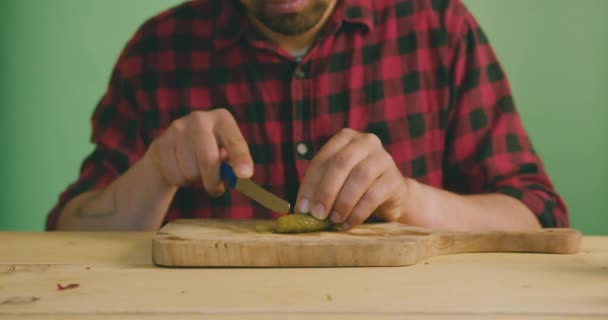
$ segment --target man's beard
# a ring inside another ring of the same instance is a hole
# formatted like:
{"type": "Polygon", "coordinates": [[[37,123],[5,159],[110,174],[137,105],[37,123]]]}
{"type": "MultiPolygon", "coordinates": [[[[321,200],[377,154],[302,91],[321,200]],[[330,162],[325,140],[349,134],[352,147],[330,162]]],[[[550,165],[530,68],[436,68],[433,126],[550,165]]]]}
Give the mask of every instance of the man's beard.
{"type": "Polygon", "coordinates": [[[277,14],[272,15],[264,8],[264,4],[257,7],[253,12],[256,18],[263,24],[272,31],[287,36],[298,35],[310,30],[321,20],[329,5],[326,1],[318,0],[313,0],[310,5],[301,11],[296,13],[290,13],[277,15],[277,14]]]}

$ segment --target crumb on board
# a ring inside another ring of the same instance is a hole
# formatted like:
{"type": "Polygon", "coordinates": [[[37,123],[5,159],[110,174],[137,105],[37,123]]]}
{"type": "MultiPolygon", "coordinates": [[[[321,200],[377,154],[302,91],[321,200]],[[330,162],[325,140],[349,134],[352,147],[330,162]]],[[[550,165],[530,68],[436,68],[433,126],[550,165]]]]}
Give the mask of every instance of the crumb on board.
{"type": "Polygon", "coordinates": [[[57,284],[57,290],[63,290],[74,289],[79,287],[79,284],[77,283],[71,283],[64,286],[58,283],[57,284]]]}
{"type": "Polygon", "coordinates": [[[333,301],[333,297],[329,294],[326,295],[326,300],[329,301],[333,301]]]}

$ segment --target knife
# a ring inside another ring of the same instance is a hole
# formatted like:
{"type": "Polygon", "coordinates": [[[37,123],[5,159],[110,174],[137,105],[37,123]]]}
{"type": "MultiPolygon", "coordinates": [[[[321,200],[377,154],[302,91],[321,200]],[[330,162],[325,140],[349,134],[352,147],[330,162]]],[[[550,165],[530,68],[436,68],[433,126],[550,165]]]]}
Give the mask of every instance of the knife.
{"type": "Polygon", "coordinates": [[[221,162],[220,175],[222,180],[226,181],[228,187],[239,191],[251,199],[265,207],[275,212],[282,213],[289,213],[290,207],[290,203],[269,192],[253,182],[249,179],[238,179],[231,166],[224,162],[221,162]]]}

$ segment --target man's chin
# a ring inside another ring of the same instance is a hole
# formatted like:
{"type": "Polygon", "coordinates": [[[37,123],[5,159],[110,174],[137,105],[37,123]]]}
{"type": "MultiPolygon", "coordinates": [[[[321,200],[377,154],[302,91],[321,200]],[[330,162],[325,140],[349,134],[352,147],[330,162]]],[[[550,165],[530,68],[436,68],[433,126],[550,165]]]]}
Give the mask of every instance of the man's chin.
{"type": "Polygon", "coordinates": [[[278,15],[266,15],[263,17],[258,17],[258,20],[273,32],[287,36],[293,36],[305,33],[315,27],[323,17],[323,11],[311,12],[307,9],[306,11],[297,13],[289,13],[278,15]]]}
{"type": "Polygon", "coordinates": [[[315,27],[322,19],[329,6],[329,2],[322,0],[275,0],[259,1],[255,6],[256,0],[251,0],[254,2],[248,1],[253,14],[257,20],[272,32],[286,36],[294,36],[306,33],[315,27]]]}

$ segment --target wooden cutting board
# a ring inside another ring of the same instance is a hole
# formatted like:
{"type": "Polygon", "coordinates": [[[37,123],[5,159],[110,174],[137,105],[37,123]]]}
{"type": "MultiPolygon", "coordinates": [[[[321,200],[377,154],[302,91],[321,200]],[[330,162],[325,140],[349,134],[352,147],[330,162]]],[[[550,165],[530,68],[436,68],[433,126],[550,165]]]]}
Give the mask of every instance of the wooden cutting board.
{"type": "Polygon", "coordinates": [[[581,233],[573,229],[548,229],[532,232],[469,232],[435,231],[393,223],[365,224],[347,232],[323,232],[303,234],[286,234],[256,233],[255,226],[261,224],[270,224],[274,222],[257,220],[234,221],[198,219],[172,221],[157,232],[153,241],[153,260],[155,264],[165,266],[196,267],[216,267],[220,266],[241,267],[334,267],[357,266],[402,266],[411,265],[432,256],[458,253],[491,252],[568,253],[575,253],[579,251],[581,239],[581,233]]]}

